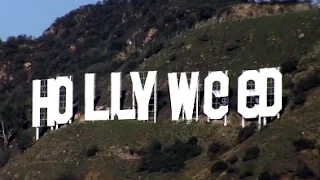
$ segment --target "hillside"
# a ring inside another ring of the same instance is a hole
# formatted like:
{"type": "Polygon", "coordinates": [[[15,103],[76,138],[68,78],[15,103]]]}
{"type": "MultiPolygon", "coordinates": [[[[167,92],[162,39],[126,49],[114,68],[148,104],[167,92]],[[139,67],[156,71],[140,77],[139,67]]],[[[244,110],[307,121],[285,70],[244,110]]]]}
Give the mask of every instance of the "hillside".
{"type": "MultiPolygon", "coordinates": [[[[141,59],[152,55],[153,51],[150,47],[154,41],[161,42],[165,39],[174,34],[193,27],[196,22],[207,19],[213,16],[217,10],[231,4],[238,3],[238,1],[228,1],[228,3],[219,3],[211,0],[197,1],[183,0],[161,1],[140,1],[136,0],[131,3],[125,3],[125,1],[110,1],[93,5],[87,5],[72,11],[64,16],[59,18],[45,31],[43,35],[36,39],[23,35],[16,37],[10,37],[6,42],[0,44],[0,50],[1,71],[0,82],[2,95],[8,93],[8,96],[2,96],[2,98],[13,97],[12,101],[21,102],[22,99],[27,99],[26,105],[30,104],[31,91],[29,87],[32,79],[43,78],[59,75],[68,75],[73,74],[75,83],[79,85],[79,89],[83,89],[81,85],[84,81],[83,74],[87,72],[94,72],[102,76],[119,69],[126,70],[131,70],[135,69],[133,61],[141,62],[141,59]]],[[[78,91],[75,97],[76,101],[82,101],[83,92],[78,91]]]]}
{"type": "Polygon", "coordinates": [[[255,18],[265,16],[277,15],[283,13],[302,11],[308,10],[312,8],[311,7],[310,4],[306,3],[298,3],[300,4],[292,3],[287,3],[280,4],[276,2],[275,3],[275,4],[262,3],[258,4],[239,4],[225,8],[217,14],[217,19],[222,22],[229,21],[239,20],[251,18],[255,18]]]}
{"type": "MultiPolygon", "coordinates": [[[[58,75],[73,75],[77,92],[75,98],[82,112],[83,94],[83,73],[96,72],[99,78],[97,84],[99,93],[102,97],[98,104],[104,106],[109,106],[109,73],[121,70],[124,74],[124,88],[131,89],[126,73],[133,70],[141,71],[158,70],[159,89],[161,93],[158,119],[160,123],[154,124],[133,121],[91,122],[74,123],[58,130],[48,133],[29,148],[30,144],[10,160],[8,164],[0,169],[1,179],[144,179],[262,179],[303,179],[320,177],[320,128],[318,107],[320,91],[319,87],[320,83],[320,10],[310,10],[229,22],[214,23],[210,20],[217,11],[229,4],[206,0],[201,1],[174,0],[170,1],[154,1],[146,4],[135,0],[133,4],[112,1],[85,6],[71,12],[64,17],[60,18],[38,39],[32,39],[22,36],[0,43],[0,84],[3,115],[13,124],[21,126],[20,131],[28,134],[30,130],[30,120],[31,94],[31,80],[37,78],[46,78],[58,75]],[[174,71],[200,71],[201,79],[210,71],[219,70],[229,70],[230,82],[232,89],[236,88],[236,79],[242,70],[281,66],[284,76],[284,96],[288,100],[281,118],[272,122],[264,129],[254,133],[254,127],[250,127],[241,130],[239,119],[235,112],[236,103],[231,103],[230,124],[225,128],[221,124],[192,122],[191,124],[167,122],[170,116],[166,79],[166,73],[174,71]],[[160,16],[163,11],[166,16],[160,16]]],[[[9,138],[8,145],[23,144],[20,136],[9,138]]],[[[1,164],[5,161],[4,150],[0,155],[1,164]]],[[[125,106],[130,106],[128,97],[125,106]]],[[[232,5],[238,1],[227,1],[232,5]]]]}
{"type": "MultiPolygon", "coordinates": [[[[242,70],[251,69],[257,69],[263,67],[275,67],[280,66],[282,62],[298,60],[304,55],[313,50],[314,46],[319,40],[319,21],[317,17],[319,12],[317,11],[305,11],[307,12],[285,14],[272,17],[262,17],[256,19],[222,23],[211,26],[209,25],[198,29],[190,30],[169,40],[164,43],[164,49],[147,60],[136,69],[139,71],[158,70],[158,90],[163,91],[159,100],[170,104],[168,93],[168,89],[166,81],[168,72],[183,72],[200,71],[200,83],[207,75],[208,71],[223,70],[229,70],[230,85],[233,89],[232,94],[234,95],[231,99],[233,103],[236,96],[237,78],[240,74],[242,70]]],[[[158,107],[160,119],[167,119],[172,115],[168,112],[169,106],[158,107]]],[[[109,106],[109,91],[105,91],[100,101],[101,105],[109,106]]],[[[126,76],[123,85],[130,91],[131,81],[126,76]]],[[[104,87],[108,87],[110,80],[108,79],[104,81],[104,87]]],[[[232,109],[236,109],[236,104],[231,104],[232,109]]]]}
{"type": "MultiPolygon", "coordinates": [[[[80,7],[57,19],[40,37],[35,39],[26,35],[20,35],[16,37],[10,37],[4,42],[0,41],[0,93],[2,122],[4,131],[4,136],[0,142],[0,149],[3,150],[17,144],[22,151],[31,145],[34,132],[30,135],[31,117],[32,92],[31,88],[33,79],[40,79],[54,77],[58,75],[73,75],[76,92],[74,96],[75,103],[77,103],[80,111],[83,106],[84,84],[84,74],[88,72],[96,72],[99,78],[103,79],[109,76],[109,72],[120,70],[124,72],[135,69],[135,62],[139,62],[155,53],[152,45],[156,42],[161,42],[177,33],[193,27],[198,22],[210,18],[220,9],[231,4],[238,3],[238,1],[219,2],[208,0],[199,1],[181,0],[172,0],[168,1],[160,0],[143,1],[139,0],[129,1],[114,0],[101,2],[80,7]]],[[[102,89],[99,83],[97,88],[100,93],[102,89]]]]}
{"type": "Polygon", "coordinates": [[[131,155],[129,150],[145,146],[148,140],[155,138],[164,143],[172,142],[176,139],[186,140],[193,135],[201,138],[201,144],[205,145],[216,140],[221,140],[229,145],[235,144],[236,135],[239,128],[233,127],[222,129],[218,126],[214,127],[206,124],[197,124],[193,126],[188,126],[184,124],[168,124],[155,126],[151,124],[131,121],[127,122],[115,121],[117,122],[110,122],[84,123],[74,124],[67,128],[63,128],[49,134],[41,139],[31,148],[22,155],[17,157],[2,170],[2,175],[10,173],[12,177],[19,175],[19,178],[24,177],[28,177],[28,179],[54,179],[63,174],[70,174],[84,177],[92,174],[97,176],[96,179],[138,179],[139,175],[144,179],[159,179],[174,178],[185,179],[188,175],[180,174],[142,173],[140,174],[136,173],[139,158],[136,154],[131,155]],[[99,152],[94,156],[89,158],[82,152],[91,145],[95,145],[99,147],[99,152]]]}

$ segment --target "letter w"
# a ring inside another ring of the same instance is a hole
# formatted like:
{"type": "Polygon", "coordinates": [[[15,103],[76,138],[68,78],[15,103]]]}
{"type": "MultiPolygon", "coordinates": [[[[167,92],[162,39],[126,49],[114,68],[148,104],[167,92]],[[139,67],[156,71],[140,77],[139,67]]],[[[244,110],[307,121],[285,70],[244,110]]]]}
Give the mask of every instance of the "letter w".
{"type": "Polygon", "coordinates": [[[179,120],[179,117],[181,110],[182,107],[184,111],[186,116],[187,121],[192,119],[195,101],[195,97],[198,89],[198,82],[199,72],[193,72],[191,73],[191,77],[190,86],[189,86],[186,73],[184,73],[186,72],[182,73],[181,72],[179,86],[178,83],[177,73],[168,73],[169,89],[171,105],[172,113],[172,120],[176,120],[175,121],[179,120]]]}

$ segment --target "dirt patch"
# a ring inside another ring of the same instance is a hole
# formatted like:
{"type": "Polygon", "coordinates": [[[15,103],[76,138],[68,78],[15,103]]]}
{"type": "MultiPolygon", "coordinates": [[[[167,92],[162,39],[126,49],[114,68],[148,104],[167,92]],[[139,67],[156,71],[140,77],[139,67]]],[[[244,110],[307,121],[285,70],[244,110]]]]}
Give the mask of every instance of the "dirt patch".
{"type": "Polygon", "coordinates": [[[106,156],[117,156],[122,159],[127,160],[133,160],[140,159],[140,157],[132,151],[131,151],[129,146],[126,146],[121,148],[114,146],[110,146],[112,147],[105,148],[104,151],[103,155],[106,156]]]}
{"type": "Polygon", "coordinates": [[[1,81],[5,81],[7,77],[7,75],[5,71],[6,71],[7,65],[5,64],[1,64],[0,67],[0,79],[1,81]]]}
{"type": "Polygon", "coordinates": [[[30,172],[26,175],[24,179],[27,180],[31,180],[35,178],[37,178],[41,176],[41,172],[39,171],[33,171],[31,172],[30,172]]]}
{"type": "Polygon", "coordinates": [[[87,180],[99,180],[100,178],[101,173],[97,171],[90,171],[85,177],[84,179],[87,180]]]}
{"type": "Polygon", "coordinates": [[[24,66],[27,71],[29,71],[30,70],[32,65],[31,62],[28,62],[24,63],[24,66]]]}
{"type": "Polygon", "coordinates": [[[159,30],[155,28],[151,28],[148,33],[147,36],[143,42],[145,44],[152,40],[155,35],[158,31],[159,30]]]}

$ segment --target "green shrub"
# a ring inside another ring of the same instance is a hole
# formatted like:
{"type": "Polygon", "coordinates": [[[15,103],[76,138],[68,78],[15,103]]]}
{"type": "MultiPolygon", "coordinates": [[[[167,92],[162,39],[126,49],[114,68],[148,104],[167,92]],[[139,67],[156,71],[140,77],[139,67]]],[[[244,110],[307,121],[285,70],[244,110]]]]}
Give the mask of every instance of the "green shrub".
{"type": "Polygon", "coordinates": [[[229,149],[229,147],[225,145],[220,143],[221,142],[215,142],[211,144],[210,144],[208,148],[208,155],[210,160],[214,160],[215,157],[225,152],[229,149]]]}
{"type": "Polygon", "coordinates": [[[228,163],[233,164],[238,161],[238,160],[237,156],[234,155],[228,159],[227,162],[230,162],[228,163]]]}
{"type": "Polygon", "coordinates": [[[117,39],[113,40],[113,41],[109,49],[111,51],[120,51],[126,47],[126,44],[124,39],[117,39]]]}
{"type": "Polygon", "coordinates": [[[267,171],[263,171],[265,172],[262,172],[259,176],[258,180],[280,180],[280,176],[281,177],[279,174],[275,173],[272,174],[272,175],[267,171]]]}
{"type": "Polygon", "coordinates": [[[295,140],[293,143],[294,147],[295,145],[296,151],[301,151],[307,149],[314,149],[316,145],[315,141],[310,140],[306,139],[298,139],[300,140],[295,140]]]}
{"type": "Polygon", "coordinates": [[[315,177],[316,176],[313,171],[312,171],[306,166],[301,167],[303,168],[298,169],[297,173],[296,174],[297,177],[301,179],[310,179],[315,177]]]}
{"type": "Polygon", "coordinates": [[[154,139],[150,142],[150,143],[148,147],[148,151],[153,154],[158,153],[160,150],[161,152],[162,146],[162,145],[158,140],[154,139]]]}
{"type": "Polygon", "coordinates": [[[281,176],[281,175],[277,173],[273,173],[272,178],[272,180],[280,180],[281,176]]]}
{"type": "Polygon", "coordinates": [[[257,146],[256,146],[246,149],[246,151],[244,156],[242,160],[245,161],[254,160],[252,159],[257,159],[259,156],[260,152],[260,148],[257,146]]]}
{"type": "Polygon", "coordinates": [[[95,156],[96,154],[99,150],[97,146],[95,145],[90,145],[86,150],[86,156],[89,157],[95,156]]]}
{"type": "Polygon", "coordinates": [[[238,172],[238,169],[233,167],[229,167],[227,170],[227,173],[230,174],[238,172]]]}
{"type": "Polygon", "coordinates": [[[293,101],[295,105],[300,105],[301,106],[305,104],[303,103],[305,103],[307,99],[305,94],[301,94],[297,95],[296,97],[294,97],[293,101]]]}
{"type": "Polygon", "coordinates": [[[135,151],[134,149],[130,148],[129,151],[130,155],[134,155],[135,151]]]}
{"type": "Polygon", "coordinates": [[[177,57],[176,54],[172,53],[174,54],[172,54],[169,56],[169,60],[170,62],[176,60],[177,57]]]}
{"type": "Polygon", "coordinates": [[[175,141],[172,145],[163,147],[161,143],[157,140],[152,140],[146,149],[139,152],[143,156],[138,166],[138,172],[144,171],[153,172],[177,172],[185,166],[185,161],[197,156],[201,153],[201,148],[197,145],[198,141],[196,137],[191,137],[188,141],[184,143],[178,140],[175,141]]]}
{"type": "Polygon", "coordinates": [[[231,42],[226,45],[226,50],[228,51],[232,51],[240,47],[241,45],[239,43],[235,42],[231,42]]]}
{"type": "Polygon", "coordinates": [[[219,151],[223,148],[220,146],[222,146],[219,142],[215,142],[215,143],[210,144],[208,150],[209,152],[215,154],[219,152],[221,152],[219,151]]]}
{"type": "Polygon", "coordinates": [[[177,41],[179,42],[175,42],[172,47],[172,51],[173,50],[183,47],[185,44],[185,42],[181,41],[177,41]]]}
{"type": "Polygon", "coordinates": [[[203,34],[199,36],[198,39],[203,42],[208,41],[210,40],[208,39],[212,38],[210,36],[206,34],[203,34]]]}
{"type": "Polygon", "coordinates": [[[266,172],[261,173],[258,179],[259,180],[272,180],[272,176],[270,175],[268,171],[264,171],[266,172]]]}
{"type": "Polygon", "coordinates": [[[93,64],[87,68],[86,68],[85,72],[88,73],[102,73],[107,71],[111,68],[115,68],[113,67],[112,67],[110,62],[98,62],[100,63],[93,64]]]}
{"type": "Polygon", "coordinates": [[[227,169],[228,168],[228,164],[222,161],[219,161],[214,164],[213,165],[211,169],[211,173],[223,171],[227,169]]]}
{"type": "Polygon", "coordinates": [[[150,57],[154,54],[158,53],[163,47],[163,43],[161,42],[158,42],[154,43],[150,44],[150,45],[147,50],[145,56],[145,58],[149,58],[150,57]]]}
{"type": "Polygon", "coordinates": [[[124,74],[126,74],[138,67],[143,61],[144,60],[140,57],[136,59],[134,59],[126,60],[121,66],[119,69],[119,71],[123,73],[124,74]]]}
{"type": "Polygon", "coordinates": [[[282,74],[291,73],[297,70],[298,61],[296,59],[292,59],[292,58],[282,63],[280,67],[282,74]]]}
{"type": "Polygon", "coordinates": [[[55,179],[58,180],[79,180],[79,179],[75,174],[68,172],[66,172],[61,174],[55,179]]]}
{"type": "Polygon", "coordinates": [[[283,82],[283,87],[286,89],[292,89],[294,86],[292,79],[293,78],[288,77],[284,77],[283,82]]]}
{"type": "Polygon", "coordinates": [[[247,170],[241,174],[240,176],[241,180],[243,178],[249,177],[254,175],[252,174],[254,174],[252,170],[247,170]]]}
{"type": "Polygon", "coordinates": [[[6,150],[7,151],[1,151],[0,154],[0,167],[2,167],[7,164],[7,163],[10,159],[11,158],[11,154],[10,151],[6,150]]]}
{"type": "Polygon", "coordinates": [[[307,75],[299,81],[297,83],[294,88],[293,92],[297,95],[307,91],[311,89],[320,85],[320,78],[318,74],[316,73],[311,73],[307,75]]]}
{"type": "Polygon", "coordinates": [[[238,135],[238,142],[240,143],[244,141],[250,137],[255,133],[256,127],[255,125],[251,124],[251,125],[244,127],[246,128],[241,129],[241,130],[238,135]]]}
{"type": "Polygon", "coordinates": [[[33,142],[33,138],[31,134],[27,131],[20,131],[17,135],[15,139],[17,143],[18,147],[19,148],[21,152],[23,152],[31,146],[33,142]]]}
{"type": "Polygon", "coordinates": [[[166,23],[174,22],[175,20],[175,18],[173,16],[169,15],[165,15],[164,19],[162,20],[166,23]]]}
{"type": "Polygon", "coordinates": [[[195,146],[197,145],[198,141],[197,137],[193,136],[189,138],[187,142],[188,145],[195,146]]]}

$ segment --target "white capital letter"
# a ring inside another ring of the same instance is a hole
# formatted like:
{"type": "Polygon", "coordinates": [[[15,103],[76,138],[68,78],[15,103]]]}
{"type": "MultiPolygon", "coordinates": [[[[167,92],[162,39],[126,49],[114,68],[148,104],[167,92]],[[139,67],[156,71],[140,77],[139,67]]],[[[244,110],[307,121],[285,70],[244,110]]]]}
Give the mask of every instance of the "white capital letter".
{"type": "Polygon", "coordinates": [[[185,72],[181,73],[179,85],[178,86],[178,82],[177,73],[168,73],[169,89],[171,103],[172,113],[172,120],[176,120],[175,121],[179,120],[179,116],[181,111],[181,106],[185,110],[186,118],[187,120],[191,120],[192,118],[195,101],[195,99],[196,93],[198,89],[198,82],[199,72],[193,72],[191,73],[191,77],[190,88],[187,80],[187,76],[185,72]]]}
{"type": "Polygon", "coordinates": [[[114,119],[114,116],[117,115],[119,120],[123,120],[128,119],[128,120],[133,119],[135,119],[135,110],[133,109],[129,109],[121,110],[120,107],[120,102],[121,84],[121,72],[114,72],[116,73],[111,73],[111,119],[114,119]]]}
{"type": "Polygon", "coordinates": [[[50,122],[54,122],[54,120],[56,116],[55,112],[56,112],[54,108],[56,108],[54,102],[56,97],[55,86],[55,79],[45,79],[47,80],[42,80],[44,83],[42,87],[41,86],[41,80],[33,80],[32,110],[32,126],[35,127],[40,127],[40,109],[43,108],[47,108],[47,118],[46,116],[47,123],[50,122]],[[43,96],[45,97],[41,97],[41,93],[43,96]]]}
{"type": "Polygon", "coordinates": [[[153,87],[156,80],[156,77],[157,71],[149,71],[145,82],[144,89],[141,82],[139,72],[130,72],[131,80],[132,78],[133,91],[135,95],[137,101],[138,107],[138,120],[148,120],[149,118],[149,103],[153,87]]]}
{"type": "Polygon", "coordinates": [[[86,74],[85,75],[85,119],[86,121],[105,120],[109,120],[109,116],[110,114],[109,110],[105,110],[95,111],[94,105],[95,93],[95,74],[93,73],[88,73],[86,74]]]}

